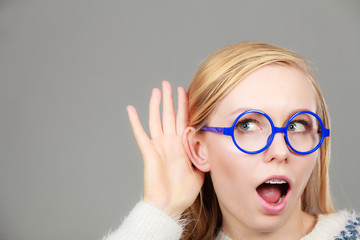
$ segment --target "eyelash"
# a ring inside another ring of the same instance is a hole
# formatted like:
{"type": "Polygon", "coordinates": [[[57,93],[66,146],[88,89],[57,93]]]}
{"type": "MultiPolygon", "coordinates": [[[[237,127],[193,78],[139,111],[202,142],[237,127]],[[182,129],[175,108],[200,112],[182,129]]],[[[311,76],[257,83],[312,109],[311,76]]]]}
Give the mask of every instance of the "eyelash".
{"type": "Polygon", "coordinates": [[[258,124],[259,122],[257,120],[249,118],[245,119],[241,119],[243,120],[237,122],[235,126],[235,128],[237,128],[245,123],[250,123],[248,122],[254,123],[258,125],[260,124],[258,124]]]}
{"type": "Polygon", "coordinates": [[[313,128],[313,124],[309,121],[304,120],[302,119],[298,119],[300,120],[295,120],[289,123],[291,124],[288,125],[295,123],[299,123],[303,124],[306,128],[307,129],[311,129],[313,128]]]}
{"type": "MultiPolygon", "coordinates": [[[[258,125],[260,125],[257,123],[259,123],[258,121],[254,119],[249,118],[247,119],[242,119],[242,120],[237,122],[235,127],[237,128],[238,127],[245,123],[250,123],[248,122],[254,123],[258,125]]],[[[303,124],[306,128],[310,129],[314,126],[313,125],[310,121],[303,120],[299,119],[301,120],[295,120],[291,122],[290,123],[290,124],[295,123],[299,123],[303,124]]]]}

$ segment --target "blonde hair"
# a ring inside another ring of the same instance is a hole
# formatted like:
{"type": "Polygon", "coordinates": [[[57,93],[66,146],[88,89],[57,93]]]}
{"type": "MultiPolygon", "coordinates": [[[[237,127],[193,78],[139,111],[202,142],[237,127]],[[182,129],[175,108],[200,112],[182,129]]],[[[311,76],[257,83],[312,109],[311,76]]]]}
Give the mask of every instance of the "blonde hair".
{"type": "MultiPolygon", "coordinates": [[[[278,64],[296,68],[303,72],[312,84],[317,101],[317,113],[324,122],[325,126],[329,128],[329,118],[327,108],[319,87],[313,77],[306,61],[297,54],[283,48],[262,43],[256,42],[242,42],[237,44],[225,47],[215,52],[204,61],[195,75],[191,84],[188,90],[189,100],[189,125],[198,130],[205,125],[208,118],[218,103],[241,81],[256,70],[266,65],[273,64],[278,64]]],[[[213,239],[220,230],[222,223],[222,217],[217,198],[212,183],[210,174],[205,174],[205,182],[199,195],[191,207],[185,211],[183,218],[189,220],[182,239],[213,239]]],[[[327,137],[320,148],[320,153],[313,171],[305,189],[302,195],[302,210],[310,214],[315,215],[334,212],[334,208],[331,200],[328,179],[328,170],[330,158],[330,138],[327,137]]]]}

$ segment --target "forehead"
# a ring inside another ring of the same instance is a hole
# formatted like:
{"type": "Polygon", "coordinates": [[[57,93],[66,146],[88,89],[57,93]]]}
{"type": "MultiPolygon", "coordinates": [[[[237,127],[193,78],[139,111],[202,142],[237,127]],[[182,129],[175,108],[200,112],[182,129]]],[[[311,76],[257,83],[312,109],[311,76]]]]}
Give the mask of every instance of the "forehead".
{"type": "Polygon", "coordinates": [[[215,108],[214,115],[224,115],[226,116],[233,113],[238,114],[237,110],[252,109],[256,109],[261,110],[269,114],[271,117],[276,116],[287,116],[297,110],[305,109],[316,112],[316,100],[314,92],[314,88],[307,76],[295,67],[289,66],[277,65],[273,64],[273,65],[264,66],[251,74],[238,84],[215,108]]]}

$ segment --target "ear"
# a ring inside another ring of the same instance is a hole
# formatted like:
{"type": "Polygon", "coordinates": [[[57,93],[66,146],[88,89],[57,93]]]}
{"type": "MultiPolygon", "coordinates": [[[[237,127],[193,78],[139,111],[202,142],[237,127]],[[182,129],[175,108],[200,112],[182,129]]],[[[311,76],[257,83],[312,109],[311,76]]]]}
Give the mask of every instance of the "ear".
{"type": "Polygon", "coordinates": [[[196,133],[195,128],[191,127],[187,127],[184,132],[183,137],[183,144],[186,152],[189,158],[195,167],[197,168],[203,172],[209,172],[210,170],[210,165],[207,158],[207,154],[206,147],[203,142],[202,138],[197,134],[196,133]]]}

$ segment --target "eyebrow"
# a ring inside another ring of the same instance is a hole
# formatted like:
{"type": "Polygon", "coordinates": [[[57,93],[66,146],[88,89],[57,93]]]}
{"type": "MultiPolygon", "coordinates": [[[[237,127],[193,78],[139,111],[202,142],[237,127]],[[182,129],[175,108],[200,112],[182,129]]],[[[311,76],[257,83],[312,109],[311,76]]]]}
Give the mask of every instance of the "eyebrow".
{"type": "Polygon", "coordinates": [[[255,109],[257,108],[250,108],[240,107],[242,108],[238,108],[234,111],[229,114],[231,116],[235,115],[239,115],[244,112],[248,110],[255,109]]]}
{"type": "Polygon", "coordinates": [[[296,109],[292,111],[291,112],[289,116],[287,117],[289,118],[295,114],[301,111],[308,111],[313,112],[317,114],[317,113],[316,109],[315,111],[313,111],[308,108],[299,108],[297,109],[296,109]]]}
{"type": "Polygon", "coordinates": [[[239,108],[238,108],[232,112],[228,114],[226,114],[226,122],[228,122],[228,124],[232,124],[237,116],[244,112],[252,109],[256,109],[257,108],[241,107],[239,108]]]}
{"type": "MultiPolygon", "coordinates": [[[[254,109],[259,110],[267,114],[272,118],[267,112],[261,109],[257,108],[249,108],[241,107],[239,108],[238,108],[234,111],[229,114],[228,117],[236,117],[242,113],[248,110],[250,110],[254,109]]],[[[290,112],[290,114],[288,114],[286,122],[291,116],[292,116],[296,113],[302,111],[308,111],[313,112],[313,111],[308,108],[297,108],[290,112]]],[[[315,114],[316,112],[316,111],[314,112],[315,114]]],[[[234,121],[234,120],[235,119],[231,120],[234,121]]]]}

